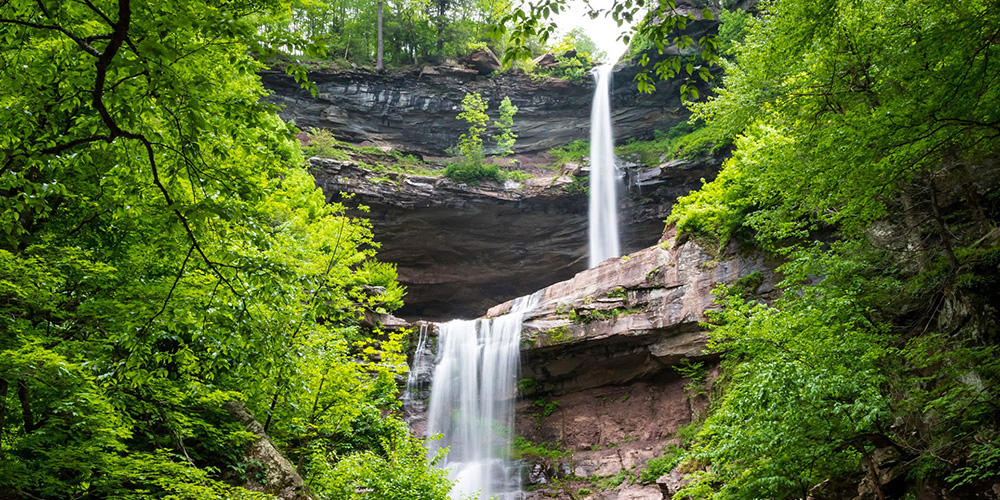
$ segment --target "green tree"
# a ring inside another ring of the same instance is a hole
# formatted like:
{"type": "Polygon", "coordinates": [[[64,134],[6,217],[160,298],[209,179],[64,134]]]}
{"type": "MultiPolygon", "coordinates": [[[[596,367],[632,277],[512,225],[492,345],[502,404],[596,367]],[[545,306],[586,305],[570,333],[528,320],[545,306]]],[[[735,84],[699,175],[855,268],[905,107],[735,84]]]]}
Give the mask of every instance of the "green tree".
{"type": "Polygon", "coordinates": [[[519,108],[511,103],[509,97],[505,97],[501,103],[499,109],[500,117],[494,121],[494,126],[497,130],[497,134],[493,136],[496,143],[496,154],[499,156],[506,156],[512,153],[516,140],[517,136],[512,130],[513,122],[513,118],[519,108]]]}
{"type": "Polygon", "coordinates": [[[488,104],[478,92],[466,93],[461,104],[463,111],[456,117],[467,122],[469,126],[468,132],[460,135],[458,147],[462,155],[469,159],[478,159],[482,162],[483,152],[483,144],[482,135],[485,131],[489,118],[486,112],[488,104]]]}
{"type": "Polygon", "coordinates": [[[714,317],[713,343],[728,352],[730,382],[691,453],[692,463],[710,464],[681,495],[715,499],[803,497],[824,480],[864,476],[878,496],[889,497],[880,480],[877,452],[897,456],[911,478],[954,485],[994,479],[979,463],[995,464],[1000,434],[995,405],[979,398],[980,391],[994,392],[1000,381],[996,354],[996,327],[968,327],[997,321],[988,309],[945,314],[932,304],[995,300],[990,284],[996,274],[996,245],[983,239],[996,223],[979,201],[995,195],[995,182],[974,183],[971,178],[993,178],[1000,112],[987,103],[997,99],[999,69],[989,61],[1000,55],[995,41],[1000,15],[990,1],[965,2],[958,9],[920,0],[901,2],[791,1],[766,3],[760,17],[750,19],[745,41],[735,45],[718,95],[693,106],[694,113],[735,139],[736,150],[716,180],[678,201],[670,218],[683,232],[758,246],[782,259],[782,297],[767,306],[722,289],[723,310],[714,317]],[[976,383],[961,382],[954,369],[976,383]]]}
{"type": "MultiPolygon", "coordinates": [[[[644,39],[664,57],[654,63],[647,53],[643,53],[638,63],[645,69],[637,74],[636,79],[639,90],[645,92],[655,92],[655,82],[651,72],[659,79],[683,78],[679,90],[683,99],[698,99],[696,86],[699,79],[707,82],[712,78],[710,67],[720,61],[718,40],[712,35],[704,35],[696,41],[684,32],[688,23],[697,18],[687,6],[678,6],[676,0],[662,0],[648,5],[644,2],[617,1],[605,10],[587,4],[587,13],[590,17],[609,16],[621,26],[628,21],[641,20],[630,32],[621,36],[627,45],[634,38],[644,39]],[[689,61],[682,63],[682,55],[696,55],[700,62],[689,61]],[[646,68],[652,62],[652,67],[646,68]]],[[[556,30],[556,25],[547,18],[566,9],[567,0],[543,0],[530,3],[527,9],[510,11],[493,29],[493,37],[505,40],[502,62],[507,65],[532,57],[532,44],[539,42],[544,45],[556,30]]],[[[713,9],[705,8],[698,12],[702,18],[712,20],[715,16],[713,9]]]]}
{"type": "Polygon", "coordinates": [[[399,338],[364,330],[361,312],[397,308],[404,292],[395,282],[395,267],[374,261],[374,244],[366,221],[348,216],[343,205],[327,204],[308,173],[291,131],[260,98],[264,92],[256,75],[262,59],[284,47],[318,55],[315,47],[286,31],[258,29],[289,11],[286,2],[235,3],[125,0],[74,2],[17,0],[0,4],[0,221],[0,421],[0,495],[28,498],[262,498],[232,485],[247,468],[242,451],[252,438],[219,407],[228,400],[244,401],[310,481],[321,481],[338,462],[356,453],[373,453],[406,470],[388,470],[434,484],[416,496],[442,499],[448,482],[420,457],[392,460],[392,449],[375,445],[381,437],[401,444],[400,430],[387,423],[321,463],[305,459],[308,450],[331,447],[360,433],[355,422],[394,408],[392,376],[401,371],[399,338]]]}

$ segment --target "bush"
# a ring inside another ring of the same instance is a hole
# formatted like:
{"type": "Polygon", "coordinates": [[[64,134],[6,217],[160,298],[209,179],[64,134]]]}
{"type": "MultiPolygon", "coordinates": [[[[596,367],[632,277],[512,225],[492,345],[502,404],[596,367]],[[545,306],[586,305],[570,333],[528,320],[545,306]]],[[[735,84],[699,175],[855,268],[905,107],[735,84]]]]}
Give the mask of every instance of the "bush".
{"type": "Polygon", "coordinates": [[[666,132],[660,131],[654,132],[654,141],[635,141],[616,148],[616,153],[620,155],[638,155],[644,164],[653,166],[665,159],[694,159],[711,154],[715,154],[732,144],[732,140],[724,136],[719,128],[708,125],[698,124],[688,121],[679,123],[666,132]]]}
{"type": "Polygon", "coordinates": [[[589,141],[581,140],[576,140],[564,146],[551,149],[549,153],[555,157],[557,166],[574,162],[579,163],[585,158],[589,156],[590,150],[589,141]]]}
{"type": "Polygon", "coordinates": [[[487,180],[491,180],[502,184],[507,178],[506,173],[502,171],[495,165],[487,164],[483,164],[481,157],[466,157],[447,166],[444,172],[444,176],[456,182],[471,185],[478,185],[480,181],[487,180]]]}
{"type": "Polygon", "coordinates": [[[308,133],[308,145],[302,148],[303,152],[306,157],[316,157],[329,158],[344,161],[351,159],[343,147],[347,146],[334,138],[330,131],[324,129],[312,128],[308,133]]]}
{"type": "Polygon", "coordinates": [[[662,456],[650,459],[647,463],[647,468],[643,470],[640,476],[640,480],[645,483],[655,482],[660,477],[668,473],[680,463],[684,455],[684,450],[674,445],[670,445],[665,448],[662,456]]]}

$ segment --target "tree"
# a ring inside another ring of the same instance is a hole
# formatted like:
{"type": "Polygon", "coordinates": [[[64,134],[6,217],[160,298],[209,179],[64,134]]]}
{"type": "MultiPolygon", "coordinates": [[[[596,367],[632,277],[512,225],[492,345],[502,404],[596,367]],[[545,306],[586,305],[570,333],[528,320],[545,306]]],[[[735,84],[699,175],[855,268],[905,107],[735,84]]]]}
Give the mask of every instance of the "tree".
{"type": "MultiPolygon", "coordinates": [[[[676,0],[662,0],[648,6],[643,2],[615,1],[609,9],[599,9],[587,4],[587,13],[590,17],[609,16],[620,25],[635,19],[642,19],[631,32],[621,35],[626,44],[635,36],[649,40],[663,58],[635,76],[640,92],[655,92],[655,81],[649,73],[653,72],[657,78],[664,80],[682,76],[684,80],[679,89],[683,99],[698,98],[696,84],[698,79],[708,82],[711,78],[710,67],[718,63],[720,59],[718,42],[714,36],[707,35],[700,38],[697,42],[683,32],[689,22],[697,18],[685,7],[678,7],[676,0]],[[681,56],[666,53],[669,46],[681,51],[695,49],[702,63],[688,62],[682,65],[681,56]]],[[[546,20],[552,15],[563,11],[566,7],[567,0],[543,0],[530,3],[527,10],[514,10],[503,17],[493,30],[494,38],[507,40],[502,59],[503,64],[509,65],[532,56],[531,44],[537,41],[545,44],[556,29],[555,23],[546,20]]],[[[705,19],[715,19],[712,9],[704,7],[699,14],[705,19]]],[[[645,68],[652,60],[644,53],[638,64],[645,68]]]]}
{"type": "Polygon", "coordinates": [[[513,118],[519,108],[511,103],[509,97],[505,97],[501,103],[499,109],[500,117],[494,121],[494,126],[498,132],[494,137],[497,145],[495,153],[499,156],[506,156],[512,153],[517,136],[512,130],[513,122],[513,118]]]}
{"type": "Polygon", "coordinates": [[[465,120],[469,125],[468,132],[460,136],[458,148],[462,155],[468,158],[477,158],[482,159],[483,153],[483,144],[482,135],[485,131],[489,118],[486,112],[488,104],[478,92],[466,93],[461,104],[463,111],[455,118],[465,120]]]}
{"type": "Polygon", "coordinates": [[[716,179],[679,201],[669,219],[682,231],[721,244],[733,239],[765,249],[782,260],[782,298],[765,305],[732,289],[719,290],[723,310],[715,315],[711,341],[727,351],[729,384],[706,423],[690,459],[706,466],[680,495],[717,499],[806,497],[822,481],[864,476],[875,497],[890,498],[878,456],[896,456],[909,479],[959,486],[996,478],[979,464],[995,465],[1000,436],[996,407],[979,396],[1000,386],[996,327],[970,328],[973,324],[997,324],[992,310],[974,308],[958,314],[942,313],[936,303],[995,301],[996,245],[983,239],[997,219],[986,215],[977,199],[996,191],[994,164],[999,136],[1000,110],[989,104],[998,98],[1000,69],[989,61],[1000,55],[996,42],[1000,13],[990,1],[972,1],[953,8],[926,1],[853,3],[792,1],[766,3],[760,18],[750,19],[745,40],[734,39],[733,60],[722,62],[726,73],[716,96],[692,106],[695,115],[735,138],[736,150],[716,179]],[[976,384],[962,383],[958,371],[976,384]]]}
{"type": "Polygon", "coordinates": [[[258,27],[289,10],[285,2],[117,1],[13,1],[0,4],[0,191],[0,319],[4,325],[0,345],[0,493],[25,498],[262,498],[221,481],[252,469],[240,453],[251,437],[219,408],[224,401],[243,400],[258,418],[271,420],[270,434],[310,480],[332,481],[334,463],[354,453],[373,453],[406,470],[392,469],[436,486],[417,493],[424,498],[443,498],[447,483],[440,472],[427,469],[423,456],[392,460],[393,450],[409,446],[389,423],[321,462],[309,450],[326,449],[356,433],[357,422],[394,407],[392,375],[400,371],[398,336],[365,331],[358,317],[362,311],[398,308],[403,291],[395,281],[395,267],[375,261],[371,232],[364,220],[347,217],[343,205],[327,204],[306,170],[290,129],[259,99],[264,92],[255,74],[280,46],[318,56],[317,47],[275,27],[263,33],[258,27]],[[388,449],[375,444],[381,437],[399,443],[388,449]]]}
{"type": "Polygon", "coordinates": [[[377,22],[378,26],[377,43],[376,71],[382,72],[384,68],[383,59],[383,2],[379,0],[377,7],[377,22]]]}

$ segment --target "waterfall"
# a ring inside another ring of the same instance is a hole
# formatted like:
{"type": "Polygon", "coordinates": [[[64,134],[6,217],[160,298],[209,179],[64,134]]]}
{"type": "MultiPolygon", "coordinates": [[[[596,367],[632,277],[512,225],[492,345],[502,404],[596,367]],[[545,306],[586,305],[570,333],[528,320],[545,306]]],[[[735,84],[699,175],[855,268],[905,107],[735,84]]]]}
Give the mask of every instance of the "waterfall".
{"type": "Polygon", "coordinates": [[[439,449],[449,448],[444,464],[455,484],[450,497],[456,499],[477,493],[480,499],[516,497],[520,489],[520,480],[510,461],[510,443],[513,432],[513,409],[519,365],[521,328],[523,316],[537,304],[540,293],[515,300],[508,314],[493,319],[473,320],[455,320],[439,325],[438,354],[432,383],[428,421],[428,437],[441,432],[443,438],[430,442],[432,457],[439,449]]]}
{"type": "Polygon", "coordinates": [[[591,120],[589,210],[589,267],[594,267],[604,260],[620,256],[617,207],[617,173],[615,165],[614,146],[610,108],[610,84],[612,76],[612,65],[601,65],[595,71],[596,87],[592,105],[591,120]]]}
{"type": "Polygon", "coordinates": [[[420,390],[420,375],[424,368],[425,361],[426,363],[428,326],[427,324],[419,324],[418,342],[413,357],[410,370],[408,372],[405,389],[401,399],[405,403],[411,401],[416,398],[420,390]]]}

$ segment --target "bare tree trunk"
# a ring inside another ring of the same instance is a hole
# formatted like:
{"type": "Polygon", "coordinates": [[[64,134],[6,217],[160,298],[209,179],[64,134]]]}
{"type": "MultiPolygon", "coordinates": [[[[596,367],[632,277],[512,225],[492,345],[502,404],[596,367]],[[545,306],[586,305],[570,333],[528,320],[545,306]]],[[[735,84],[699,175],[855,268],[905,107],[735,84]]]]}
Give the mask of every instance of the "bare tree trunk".
{"type": "Polygon", "coordinates": [[[865,454],[864,458],[867,464],[872,483],[878,500],[885,500],[885,495],[883,491],[877,468],[870,454],[865,454]]]}
{"type": "Polygon", "coordinates": [[[909,246],[915,254],[921,271],[927,271],[927,259],[924,246],[921,240],[919,220],[914,209],[912,199],[905,186],[900,192],[900,198],[903,208],[904,219],[906,226],[906,238],[909,246]]]}
{"type": "Polygon", "coordinates": [[[384,70],[383,57],[383,2],[380,0],[377,6],[377,50],[376,71],[381,72],[384,70]]]}

